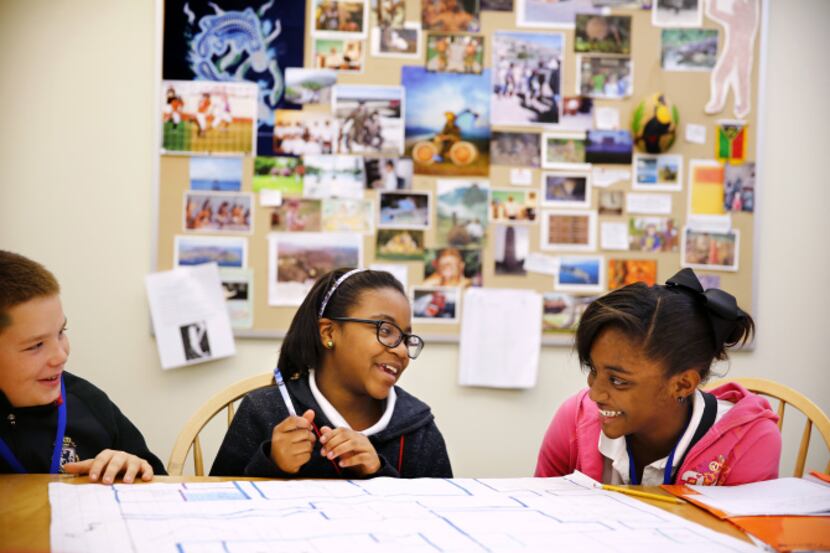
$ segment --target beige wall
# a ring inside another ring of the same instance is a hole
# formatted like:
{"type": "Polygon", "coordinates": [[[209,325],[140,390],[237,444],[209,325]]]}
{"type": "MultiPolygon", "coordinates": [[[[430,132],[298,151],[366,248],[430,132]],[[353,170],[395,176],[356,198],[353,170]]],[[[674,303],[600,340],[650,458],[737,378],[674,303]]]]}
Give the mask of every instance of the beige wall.
{"type": "MultiPolygon", "coordinates": [[[[203,400],[227,384],[272,367],[278,343],[263,341],[241,341],[234,359],[166,372],[161,371],[152,337],[142,281],[151,261],[154,111],[154,8],[151,0],[1,0],[0,5],[0,129],[0,247],[17,251],[47,264],[60,278],[73,348],[69,369],[103,387],[144,433],[153,449],[166,461],[180,427],[203,400]]],[[[827,278],[830,272],[828,208],[830,189],[824,167],[830,150],[827,57],[826,21],[830,21],[830,3],[825,0],[770,1],[766,110],[761,119],[767,134],[761,153],[763,188],[759,193],[759,241],[757,275],[758,345],[754,352],[733,355],[730,375],[774,378],[803,391],[830,413],[830,367],[826,355],[827,325],[822,322],[830,308],[827,278]]],[[[522,393],[457,387],[457,346],[432,345],[405,375],[402,385],[431,404],[448,443],[457,476],[515,476],[531,474],[540,438],[556,406],[585,383],[572,354],[563,348],[546,348],[543,353],[537,388],[522,393]]],[[[815,453],[807,467],[825,466],[829,457],[825,450],[815,453]]],[[[785,447],[793,452],[798,430],[788,424],[785,447]]],[[[785,458],[783,468],[791,471],[793,453],[785,458]]]]}

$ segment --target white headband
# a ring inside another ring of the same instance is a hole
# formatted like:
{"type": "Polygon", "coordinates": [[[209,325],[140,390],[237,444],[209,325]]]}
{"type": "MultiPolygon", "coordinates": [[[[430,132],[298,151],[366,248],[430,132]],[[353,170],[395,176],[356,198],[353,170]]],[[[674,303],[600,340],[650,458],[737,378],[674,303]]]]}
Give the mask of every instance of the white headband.
{"type": "Polygon", "coordinates": [[[359,269],[354,269],[347,272],[337,279],[333,285],[328,291],[325,295],[318,313],[318,318],[322,318],[323,314],[328,303],[336,290],[346,279],[355,274],[359,272],[367,270],[363,268],[357,268],[359,269]]]}

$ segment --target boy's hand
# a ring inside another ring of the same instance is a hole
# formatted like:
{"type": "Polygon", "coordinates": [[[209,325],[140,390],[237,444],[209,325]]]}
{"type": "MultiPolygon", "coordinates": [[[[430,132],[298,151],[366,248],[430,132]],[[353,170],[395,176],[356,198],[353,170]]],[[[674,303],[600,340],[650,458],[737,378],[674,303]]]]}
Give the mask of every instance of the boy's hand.
{"type": "Polygon", "coordinates": [[[353,430],[345,428],[332,429],[325,426],[320,429],[321,433],[321,454],[330,459],[339,459],[338,463],[340,467],[352,469],[361,476],[368,476],[377,472],[381,466],[380,460],[374,447],[366,436],[353,430]]]}
{"type": "Polygon", "coordinates": [[[298,472],[302,466],[310,460],[316,438],[312,423],[315,415],[313,410],[309,409],[301,416],[290,416],[275,426],[272,433],[270,457],[281,471],[293,474],[298,472]]]}
{"type": "Polygon", "coordinates": [[[99,481],[105,484],[111,484],[119,474],[123,473],[122,482],[127,483],[132,483],[138,474],[143,481],[150,481],[153,477],[153,468],[146,460],[123,451],[106,449],[98,454],[95,458],[63,465],[64,473],[80,475],[88,474],[91,481],[99,481]]]}

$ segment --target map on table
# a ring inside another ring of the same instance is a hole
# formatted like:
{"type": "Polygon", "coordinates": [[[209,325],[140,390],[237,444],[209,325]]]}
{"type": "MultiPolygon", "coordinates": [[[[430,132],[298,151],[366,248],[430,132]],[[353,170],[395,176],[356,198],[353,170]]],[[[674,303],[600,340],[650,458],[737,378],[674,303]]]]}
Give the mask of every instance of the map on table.
{"type": "Polygon", "coordinates": [[[627,496],[590,487],[577,475],[555,478],[485,479],[411,479],[248,481],[117,485],[49,483],[51,549],[65,553],[127,551],[160,553],[347,552],[481,552],[574,550],[580,553],[618,551],[740,552],[757,551],[752,545],[708,529],[627,496]]]}

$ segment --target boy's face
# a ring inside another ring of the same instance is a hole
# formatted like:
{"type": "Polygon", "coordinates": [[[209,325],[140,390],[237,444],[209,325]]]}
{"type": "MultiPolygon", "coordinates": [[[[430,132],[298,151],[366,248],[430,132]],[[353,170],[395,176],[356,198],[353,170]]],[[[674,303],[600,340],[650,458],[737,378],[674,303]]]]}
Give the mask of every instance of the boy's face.
{"type": "Polygon", "coordinates": [[[12,323],[0,331],[0,388],[14,407],[25,407],[49,404],[60,397],[60,378],[69,353],[69,343],[65,331],[66,321],[58,295],[36,298],[15,306],[7,311],[12,323]]]}

